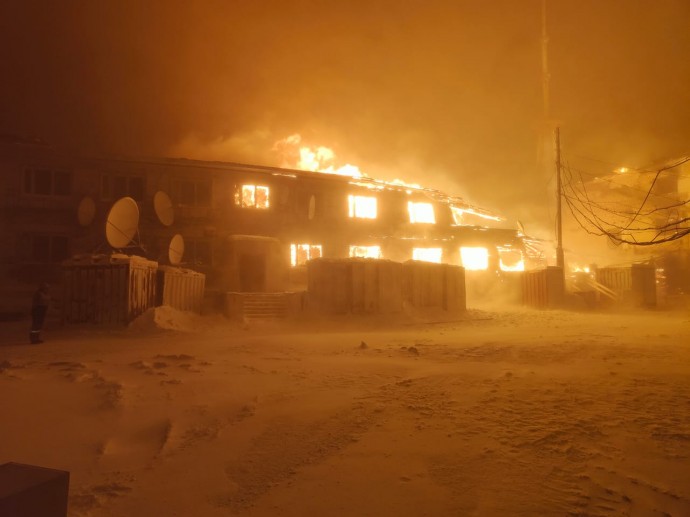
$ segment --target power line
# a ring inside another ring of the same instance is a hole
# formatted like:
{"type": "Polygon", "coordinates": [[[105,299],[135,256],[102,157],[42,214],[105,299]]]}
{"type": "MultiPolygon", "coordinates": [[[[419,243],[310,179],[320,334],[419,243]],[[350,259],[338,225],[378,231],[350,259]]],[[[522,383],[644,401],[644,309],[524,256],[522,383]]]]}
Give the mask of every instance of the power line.
{"type": "Polygon", "coordinates": [[[651,246],[679,239],[690,234],[690,217],[681,217],[680,210],[689,204],[690,200],[682,200],[652,193],[662,173],[690,161],[689,156],[655,170],[649,189],[643,190],[627,186],[632,190],[636,190],[644,194],[642,201],[635,207],[626,208],[616,210],[603,203],[613,203],[607,199],[603,202],[595,200],[589,190],[583,176],[588,174],[584,171],[566,167],[567,175],[563,187],[562,194],[574,219],[586,231],[591,234],[608,237],[614,243],[625,243],[640,246],[651,246]],[[667,200],[670,204],[644,209],[654,196],[658,201],[667,200]],[[573,176],[573,171],[577,172],[579,179],[578,183],[573,176]],[[650,238],[649,233],[653,234],[650,238]]]}

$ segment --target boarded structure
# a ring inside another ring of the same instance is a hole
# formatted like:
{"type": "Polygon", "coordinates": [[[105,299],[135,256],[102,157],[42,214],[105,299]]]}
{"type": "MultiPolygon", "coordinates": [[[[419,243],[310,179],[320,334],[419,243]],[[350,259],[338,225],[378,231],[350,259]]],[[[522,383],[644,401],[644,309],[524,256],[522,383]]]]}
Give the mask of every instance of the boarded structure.
{"type": "Polygon", "coordinates": [[[414,308],[421,309],[434,308],[454,312],[466,310],[465,269],[458,266],[417,261],[409,261],[403,264],[404,276],[403,290],[405,302],[414,308]]]}
{"type": "Polygon", "coordinates": [[[619,299],[629,298],[632,292],[632,276],[630,267],[605,267],[596,269],[596,281],[601,284],[610,289],[615,293],[619,299]]]}
{"type": "Polygon", "coordinates": [[[367,314],[388,314],[401,312],[403,307],[402,281],[403,275],[402,264],[386,260],[364,259],[316,259],[308,262],[308,308],[313,311],[328,314],[344,314],[348,313],[367,314]]]}
{"type": "Polygon", "coordinates": [[[156,306],[164,305],[172,307],[179,310],[190,311],[200,314],[204,296],[205,278],[204,274],[187,269],[169,266],[159,266],[157,272],[156,306]]]}
{"type": "Polygon", "coordinates": [[[563,269],[555,266],[550,266],[544,269],[522,272],[522,294],[523,304],[535,308],[554,308],[562,306],[564,299],[564,278],[563,269]]]}
{"type": "Polygon", "coordinates": [[[62,310],[63,321],[67,323],[90,323],[120,325],[125,325],[147,310],[155,305],[157,263],[137,256],[130,256],[119,254],[110,255],[80,255],[63,262],[63,296],[62,310]]]}
{"type": "Polygon", "coordinates": [[[632,266],[599,268],[596,272],[596,281],[617,294],[617,301],[624,305],[631,305],[637,307],[655,307],[657,303],[656,282],[656,269],[654,265],[646,264],[633,264],[632,266]]]}
{"type": "Polygon", "coordinates": [[[318,259],[308,262],[308,305],[311,310],[328,314],[389,314],[402,312],[405,306],[416,309],[440,309],[448,311],[462,311],[466,310],[464,269],[462,267],[417,261],[409,261],[403,264],[385,260],[363,259],[318,259]]]}

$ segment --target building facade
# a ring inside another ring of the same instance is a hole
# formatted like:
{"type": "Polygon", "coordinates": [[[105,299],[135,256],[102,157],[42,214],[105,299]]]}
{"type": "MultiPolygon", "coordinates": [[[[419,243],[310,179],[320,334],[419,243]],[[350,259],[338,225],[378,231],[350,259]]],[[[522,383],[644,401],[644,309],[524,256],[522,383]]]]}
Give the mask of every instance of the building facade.
{"type": "Polygon", "coordinates": [[[438,191],[359,178],[270,167],[179,159],[137,159],[81,155],[35,142],[10,140],[0,143],[0,230],[2,234],[0,261],[5,306],[39,281],[60,282],[60,262],[74,255],[120,251],[168,264],[170,242],[177,233],[185,239],[181,265],[205,273],[208,291],[267,292],[302,289],[306,286],[306,261],[316,258],[371,257],[397,261],[418,260],[454,264],[485,271],[515,270],[525,268],[522,237],[493,214],[438,191]],[[128,246],[114,251],[105,240],[106,217],[115,200],[131,196],[140,208],[138,231],[128,246]],[[163,221],[153,205],[156,194],[162,192],[172,201],[172,221],[163,221]]]}

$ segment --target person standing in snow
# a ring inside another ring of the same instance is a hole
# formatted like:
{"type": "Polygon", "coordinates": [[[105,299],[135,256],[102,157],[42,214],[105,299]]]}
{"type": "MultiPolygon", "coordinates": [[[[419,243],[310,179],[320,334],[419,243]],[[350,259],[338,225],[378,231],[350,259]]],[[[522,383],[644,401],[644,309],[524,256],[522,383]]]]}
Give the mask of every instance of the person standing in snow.
{"type": "Polygon", "coordinates": [[[43,326],[50,302],[49,285],[43,281],[33,296],[31,313],[32,321],[30,333],[29,337],[32,344],[37,344],[43,342],[40,335],[43,326]]]}

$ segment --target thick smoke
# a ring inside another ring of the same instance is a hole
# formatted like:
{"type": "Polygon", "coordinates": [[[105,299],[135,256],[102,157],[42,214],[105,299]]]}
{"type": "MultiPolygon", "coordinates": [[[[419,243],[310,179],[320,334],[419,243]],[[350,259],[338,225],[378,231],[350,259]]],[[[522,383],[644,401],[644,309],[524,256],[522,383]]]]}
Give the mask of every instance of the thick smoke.
{"type": "MultiPolygon", "coordinates": [[[[170,1],[37,2],[10,0],[0,6],[0,73],[3,78],[0,132],[37,136],[54,143],[89,150],[134,155],[170,155],[281,166],[273,147],[276,141],[298,132],[310,143],[331,147],[342,162],[354,164],[372,177],[398,178],[449,191],[551,234],[551,166],[538,151],[543,126],[541,60],[541,1],[477,0],[400,2],[396,0],[336,2],[296,0],[178,2],[170,1]]],[[[690,149],[690,4],[684,0],[587,0],[547,0],[551,123],[561,126],[564,155],[600,158],[613,164],[638,166],[687,153],[690,149]]]]}

